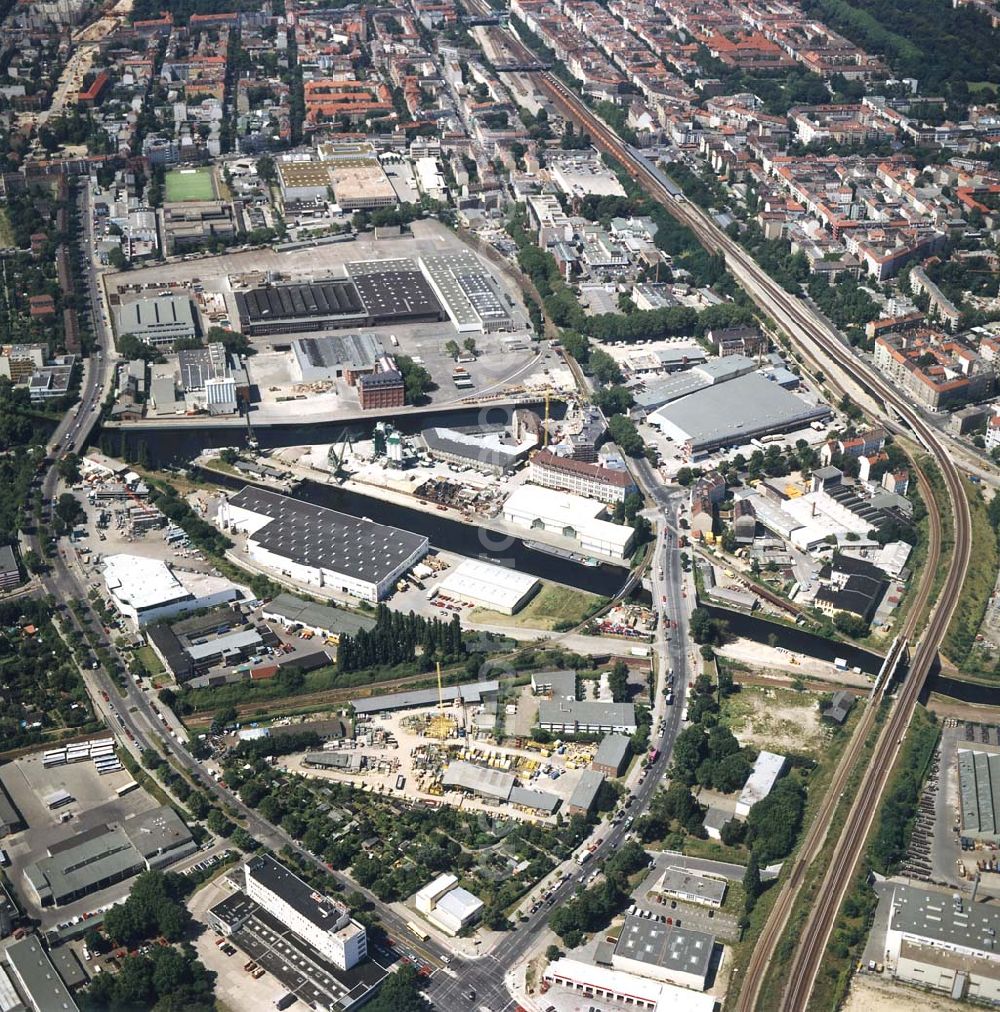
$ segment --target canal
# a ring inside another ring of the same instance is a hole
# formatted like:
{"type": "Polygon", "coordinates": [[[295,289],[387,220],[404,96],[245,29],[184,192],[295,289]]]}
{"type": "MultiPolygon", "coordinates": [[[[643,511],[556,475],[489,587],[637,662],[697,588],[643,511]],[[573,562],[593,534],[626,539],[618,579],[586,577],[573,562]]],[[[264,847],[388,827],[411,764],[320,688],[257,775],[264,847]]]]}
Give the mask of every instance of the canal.
{"type": "Polygon", "coordinates": [[[850,667],[858,667],[863,672],[873,676],[878,674],[883,659],[880,655],[843,642],[829,640],[796,627],[791,627],[762,618],[703,603],[699,604],[715,618],[725,621],[731,635],[768,645],[771,636],[776,637],[776,645],[832,664],[838,658],[844,658],[850,667]]]}

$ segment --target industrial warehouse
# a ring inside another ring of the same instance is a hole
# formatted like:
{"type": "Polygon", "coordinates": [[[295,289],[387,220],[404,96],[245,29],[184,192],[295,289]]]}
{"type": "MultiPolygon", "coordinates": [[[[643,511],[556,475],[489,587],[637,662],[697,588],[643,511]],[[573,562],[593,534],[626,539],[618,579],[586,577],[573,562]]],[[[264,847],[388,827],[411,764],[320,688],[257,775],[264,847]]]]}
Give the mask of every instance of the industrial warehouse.
{"type": "Polygon", "coordinates": [[[516,572],[513,568],[493,565],[479,560],[469,560],[463,562],[441,582],[437,589],[437,593],[507,615],[514,615],[537,590],[540,582],[537,578],[516,572]]]}
{"type": "Polygon", "coordinates": [[[648,420],[659,427],[665,436],[681,445],[690,457],[695,458],[726,446],[741,446],[761,437],[776,433],[790,433],[829,418],[833,412],[823,403],[812,404],[758,373],[751,373],[718,385],[708,386],[659,409],[648,420]]]}
{"type": "Polygon", "coordinates": [[[222,530],[247,534],[247,550],[251,558],[262,565],[304,584],[327,588],[374,603],[388,595],[399,577],[413,567],[428,551],[428,538],[398,529],[357,518],[262,489],[248,487],[220,503],[217,520],[222,530]]]}
{"type": "Polygon", "coordinates": [[[234,292],[243,332],[254,336],[318,331],[351,327],[368,327],[407,322],[438,322],[448,319],[423,275],[410,260],[347,264],[348,277],[310,283],[276,285],[234,292]]]}

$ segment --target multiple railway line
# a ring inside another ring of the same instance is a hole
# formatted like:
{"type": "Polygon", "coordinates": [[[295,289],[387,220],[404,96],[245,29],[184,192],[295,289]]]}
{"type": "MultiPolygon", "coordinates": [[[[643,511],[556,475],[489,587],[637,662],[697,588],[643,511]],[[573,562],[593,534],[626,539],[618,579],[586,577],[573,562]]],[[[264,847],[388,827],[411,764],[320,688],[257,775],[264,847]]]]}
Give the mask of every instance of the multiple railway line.
{"type": "MultiPolygon", "coordinates": [[[[938,435],[911,403],[847,347],[836,333],[796,296],[780,286],[703,211],[687,202],[676,186],[592,112],[580,97],[550,72],[531,75],[562,113],[588,132],[597,147],[615,158],[641,187],[693,232],[706,249],[722,252],[732,273],[755,301],[812,361],[834,364],[868,393],[892,428],[916,439],[939,467],[954,519],[952,561],[941,587],[935,585],[943,550],[942,519],[926,474],[919,474],[922,493],[928,506],[930,532],[928,555],[914,603],[891,651],[890,674],[901,652],[916,641],[906,679],[875,743],[871,758],[821,881],[793,958],[779,1007],[797,1012],[806,1008],[826,946],[920,694],[957,605],[971,554],[971,520],[963,479],[938,435]],[[922,631],[919,626],[929,606],[929,615],[922,631]]],[[[809,868],[824,846],[841,797],[875,725],[877,711],[892,681],[887,676],[873,691],[871,701],[835,771],[833,780],[798,852],[792,872],[784,883],[749,963],[737,1005],[741,1012],[751,1012],[758,1006],[765,977],[809,868]]],[[[524,66],[535,60],[534,54],[510,33],[494,28],[484,30],[501,34],[505,52],[517,54],[524,66]]],[[[469,0],[471,7],[486,12],[486,0],[469,0]]]]}

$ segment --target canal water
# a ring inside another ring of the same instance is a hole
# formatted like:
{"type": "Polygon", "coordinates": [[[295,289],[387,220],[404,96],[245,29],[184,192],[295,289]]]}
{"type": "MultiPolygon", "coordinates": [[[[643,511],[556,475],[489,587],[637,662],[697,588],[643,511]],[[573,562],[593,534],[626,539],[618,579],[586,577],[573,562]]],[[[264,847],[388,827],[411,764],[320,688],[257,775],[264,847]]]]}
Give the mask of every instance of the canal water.
{"type": "Polygon", "coordinates": [[[930,693],[934,692],[962,702],[1000,707],[1000,683],[994,686],[955,679],[944,676],[933,670],[927,678],[921,698],[924,702],[930,693]]]}
{"type": "MultiPolygon", "coordinates": [[[[205,450],[229,446],[246,449],[248,445],[248,428],[199,425],[195,420],[170,429],[95,429],[91,439],[112,456],[137,460],[144,457],[152,467],[185,465],[205,450]]],[[[261,449],[342,442],[347,434],[354,440],[371,439],[376,419],[362,421],[291,423],[253,427],[253,436],[261,449]]],[[[499,404],[482,408],[466,407],[425,414],[403,414],[390,420],[397,430],[410,436],[430,427],[486,427],[510,424],[513,407],[499,404]]],[[[564,418],[566,407],[562,402],[551,401],[549,417],[559,420],[564,418]]],[[[544,415],[544,403],[520,405],[544,415]]]]}
{"type": "Polygon", "coordinates": [[[726,621],[729,632],[733,635],[763,644],[768,644],[770,635],[777,636],[777,646],[831,663],[838,658],[844,658],[850,667],[859,667],[863,673],[875,676],[880,670],[883,658],[879,655],[844,642],[835,642],[796,627],[794,628],[758,617],[703,603],[703,607],[715,618],[726,621]]]}

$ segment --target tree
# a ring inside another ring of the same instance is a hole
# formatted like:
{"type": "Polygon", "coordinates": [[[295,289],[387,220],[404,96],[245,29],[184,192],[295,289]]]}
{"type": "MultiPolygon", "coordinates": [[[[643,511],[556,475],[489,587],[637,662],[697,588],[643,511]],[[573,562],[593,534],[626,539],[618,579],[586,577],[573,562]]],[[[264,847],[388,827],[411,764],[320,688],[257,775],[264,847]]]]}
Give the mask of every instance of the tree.
{"type": "Polygon", "coordinates": [[[405,391],[405,399],[407,404],[420,404],[425,398],[426,392],[433,387],[430,373],[422,366],[417,364],[409,357],[400,355],[396,357],[396,364],[403,378],[405,391]]]}
{"type": "Polygon", "coordinates": [[[431,1007],[419,990],[419,979],[416,968],[408,962],[395,972],[390,974],[374,999],[366,1005],[366,1012],[426,1012],[431,1007]]]}
{"type": "Polygon", "coordinates": [[[751,912],[762,890],[762,885],[758,860],[755,852],[751,850],[743,879],[745,910],[747,914],[751,912]]]}
{"type": "Polygon", "coordinates": [[[633,456],[641,456],[645,445],[633,422],[623,414],[612,415],[608,422],[608,429],[610,437],[626,455],[633,456]]]}
{"type": "Polygon", "coordinates": [[[615,662],[609,674],[609,686],[614,702],[627,702],[630,697],[628,682],[629,669],[624,660],[619,657],[615,662]]]}

